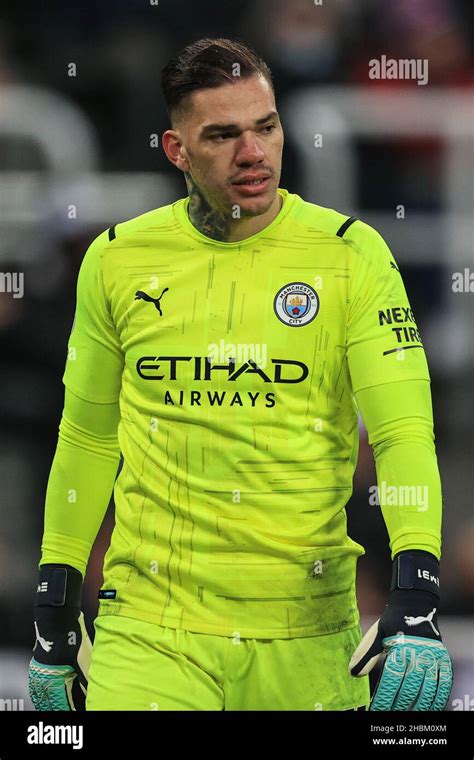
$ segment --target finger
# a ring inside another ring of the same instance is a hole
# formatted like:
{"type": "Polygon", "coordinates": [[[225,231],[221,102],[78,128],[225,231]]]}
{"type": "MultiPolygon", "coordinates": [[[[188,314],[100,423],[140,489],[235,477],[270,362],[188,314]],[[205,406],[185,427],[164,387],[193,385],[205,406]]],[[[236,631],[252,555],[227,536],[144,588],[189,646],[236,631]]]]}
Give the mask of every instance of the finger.
{"type": "Polygon", "coordinates": [[[439,673],[437,689],[434,701],[430,709],[432,711],[441,711],[445,709],[450,695],[453,681],[453,671],[451,659],[447,651],[440,657],[438,664],[439,673]]]}
{"type": "Polygon", "coordinates": [[[73,709],[81,712],[85,711],[86,697],[86,689],[80,681],[79,675],[74,681],[72,685],[72,691],[71,689],[73,704],[73,709]]]}
{"type": "Polygon", "coordinates": [[[436,678],[432,678],[431,674],[425,673],[421,687],[417,698],[410,709],[414,711],[429,711],[434,701],[437,690],[438,682],[438,669],[437,667],[436,678]]]}
{"type": "Polygon", "coordinates": [[[349,663],[348,670],[351,675],[360,677],[368,674],[376,664],[383,651],[383,646],[379,629],[379,620],[377,620],[365,634],[354,652],[349,663]]]}
{"type": "Polygon", "coordinates": [[[68,686],[75,676],[75,674],[69,666],[49,666],[38,663],[30,666],[31,670],[29,680],[30,695],[36,710],[43,711],[49,710],[54,711],[68,711],[72,708],[68,693],[68,686]]]}
{"type": "Polygon", "coordinates": [[[388,653],[383,666],[381,674],[372,698],[369,710],[374,711],[379,711],[394,710],[393,705],[396,697],[401,687],[402,682],[406,672],[406,659],[401,650],[402,646],[397,644],[389,648],[388,653]]]}
{"type": "Polygon", "coordinates": [[[83,677],[83,681],[87,682],[92,650],[92,644],[87,632],[85,625],[83,613],[82,612],[79,618],[79,622],[81,633],[81,641],[77,656],[77,662],[78,668],[83,677]]]}
{"type": "Polygon", "coordinates": [[[424,645],[423,640],[409,641],[399,645],[400,656],[405,661],[405,674],[393,706],[394,710],[406,711],[413,710],[416,702],[421,698],[424,707],[418,708],[428,710],[436,690],[438,679],[438,657],[436,651],[432,647],[424,645]],[[424,687],[432,696],[427,700],[422,697],[424,687]]]}
{"type": "Polygon", "coordinates": [[[64,682],[64,689],[68,706],[61,709],[74,711],[76,709],[74,696],[73,693],[73,688],[74,684],[77,680],[77,677],[75,671],[65,677],[64,682]]]}

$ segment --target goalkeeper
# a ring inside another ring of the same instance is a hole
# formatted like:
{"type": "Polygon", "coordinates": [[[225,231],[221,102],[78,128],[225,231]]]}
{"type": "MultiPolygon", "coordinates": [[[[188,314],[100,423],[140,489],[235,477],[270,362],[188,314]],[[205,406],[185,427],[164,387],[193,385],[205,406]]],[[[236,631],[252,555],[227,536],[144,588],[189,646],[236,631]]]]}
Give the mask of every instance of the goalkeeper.
{"type": "Polygon", "coordinates": [[[103,231],[88,248],[78,277],[76,311],[64,376],[65,403],[46,495],[45,520],[35,610],[36,642],[30,666],[30,694],[39,709],[135,710],[443,710],[451,689],[451,665],[439,624],[442,495],[434,441],[429,372],[421,339],[394,256],[378,233],[362,221],[317,205],[279,187],[284,136],[268,67],[246,44],[221,38],[199,40],[183,50],[163,69],[162,84],[171,124],[161,140],[168,159],[185,177],[189,196],[103,231]],[[390,545],[394,573],[385,608],[376,624],[362,637],[355,587],[357,561],[365,549],[347,535],[346,512],[358,458],[358,411],[366,424],[375,459],[381,507],[390,545]],[[81,611],[80,593],[91,549],[114,489],[115,527],[106,557],[92,655],[81,611]],[[371,699],[368,673],[382,655],[386,655],[378,685],[371,699]]]}

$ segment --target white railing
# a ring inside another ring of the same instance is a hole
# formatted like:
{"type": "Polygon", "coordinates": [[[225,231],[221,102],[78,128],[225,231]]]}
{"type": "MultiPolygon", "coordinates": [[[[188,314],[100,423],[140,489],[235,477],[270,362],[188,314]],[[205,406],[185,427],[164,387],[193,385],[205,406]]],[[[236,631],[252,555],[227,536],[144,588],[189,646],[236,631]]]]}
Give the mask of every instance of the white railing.
{"type": "MultiPolygon", "coordinates": [[[[20,138],[33,147],[45,168],[41,171],[11,170],[0,172],[0,269],[4,260],[25,265],[50,254],[58,240],[64,236],[73,235],[94,225],[105,225],[127,219],[173,201],[185,192],[185,183],[177,173],[174,179],[164,172],[104,173],[100,171],[100,146],[93,125],[79,107],[63,96],[46,88],[24,85],[0,85],[0,139],[20,138]],[[68,212],[73,206],[75,216],[68,212]]],[[[150,148],[150,158],[154,155],[150,148]]]]}

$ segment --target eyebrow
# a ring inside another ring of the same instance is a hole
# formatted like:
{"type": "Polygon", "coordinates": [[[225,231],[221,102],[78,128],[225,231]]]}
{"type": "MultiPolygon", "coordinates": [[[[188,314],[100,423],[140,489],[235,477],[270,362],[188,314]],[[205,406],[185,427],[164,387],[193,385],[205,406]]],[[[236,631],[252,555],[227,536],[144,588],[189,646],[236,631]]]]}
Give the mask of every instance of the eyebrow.
{"type": "MultiPolygon", "coordinates": [[[[211,132],[218,131],[227,131],[239,129],[239,125],[235,124],[224,124],[214,123],[205,126],[201,131],[201,136],[204,136],[211,132]]],[[[263,124],[272,118],[278,116],[277,111],[272,111],[264,117],[263,117],[255,121],[255,127],[263,124]]]]}

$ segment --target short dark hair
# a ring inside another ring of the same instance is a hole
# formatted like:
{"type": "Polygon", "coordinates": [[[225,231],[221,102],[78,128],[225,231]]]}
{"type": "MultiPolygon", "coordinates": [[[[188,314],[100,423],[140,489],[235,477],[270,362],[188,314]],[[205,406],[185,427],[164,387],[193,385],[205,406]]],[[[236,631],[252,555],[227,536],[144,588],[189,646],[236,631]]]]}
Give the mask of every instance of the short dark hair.
{"type": "Polygon", "coordinates": [[[171,123],[184,112],[186,105],[185,101],[194,91],[214,88],[258,75],[264,76],[274,90],[271,71],[263,59],[247,44],[237,39],[219,38],[202,38],[186,46],[163,67],[161,78],[161,85],[167,110],[171,123]],[[236,63],[239,67],[239,76],[233,73],[236,63]]]}

